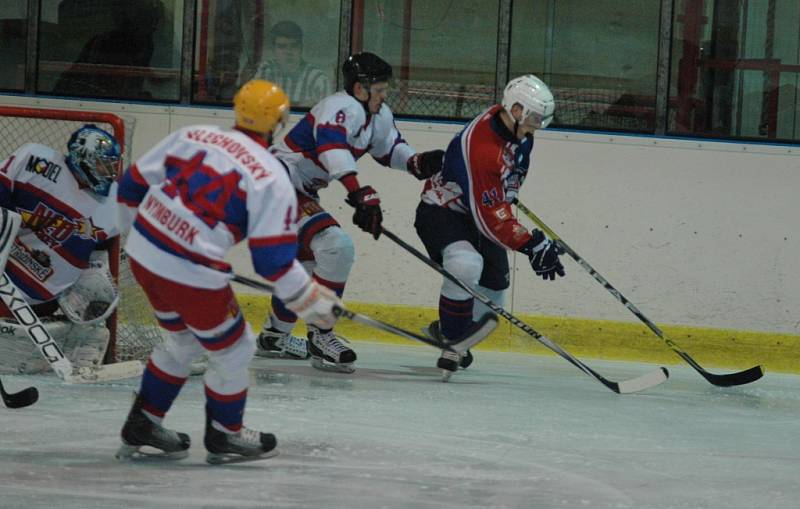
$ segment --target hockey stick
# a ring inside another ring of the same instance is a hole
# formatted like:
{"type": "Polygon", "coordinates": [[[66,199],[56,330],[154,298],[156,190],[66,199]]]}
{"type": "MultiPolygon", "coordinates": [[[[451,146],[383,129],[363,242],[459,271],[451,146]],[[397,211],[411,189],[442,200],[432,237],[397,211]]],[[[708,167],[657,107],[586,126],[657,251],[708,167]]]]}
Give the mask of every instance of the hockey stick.
{"type": "MultiPolygon", "coordinates": [[[[445,343],[392,325],[365,315],[348,310],[341,306],[334,306],[333,312],[336,316],[346,318],[355,322],[392,333],[405,338],[418,341],[440,349],[455,351],[460,353],[465,351],[481,341],[495,329],[498,323],[497,317],[490,313],[486,314],[468,330],[466,334],[457,340],[445,343]]],[[[233,278],[235,282],[270,293],[273,293],[273,286],[265,282],[251,279],[241,275],[235,274],[233,278]]]]}
{"type": "Polygon", "coordinates": [[[34,387],[29,387],[18,392],[14,393],[8,393],[3,386],[1,379],[0,381],[0,395],[5,405],[9,408],[20,408],[29,406],[35,403],[38,399],[38,390],[34,387]]]}
{"type": "Polygon", "coordinates": [[[521,202],[517,201],[516,206],[532,221],[537,225],[599,283],[653,332],[666,343],[669,348],[683,359],[709,382],[714,385],[725,387],[747,384],[757,380],[763,376],[763,370],[761,366],[755,366],[743,371],[727,374],[714,374],[707,371],[670,339],[634,305],[627,299],[579,255],[561,238],[521,202]]]}
{"type": "Polygon", "coordinates": [[[416,257],[454,283],[495,312],[510,322],[578,368],[616,393],[623,394],[637,392],[647,389],[662,383],[668,379],[669,374],[666,368],[662,367],[655,371],[633,379],[621,382],[610,381],[564,350],[558,345],[523,322],[507,311],[464,283],[451,273],[388,230],[382,227],[382,233],[416,257]]]}

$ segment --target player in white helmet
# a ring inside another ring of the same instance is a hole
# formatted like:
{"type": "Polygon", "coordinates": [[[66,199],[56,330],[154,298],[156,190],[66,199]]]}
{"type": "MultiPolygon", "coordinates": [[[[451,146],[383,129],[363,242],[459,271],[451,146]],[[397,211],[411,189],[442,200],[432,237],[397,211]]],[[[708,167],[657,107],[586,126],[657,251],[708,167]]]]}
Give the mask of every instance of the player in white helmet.
{"type": "Polygon", "coordinates": [[[232,246],[246,238],[255,271],[274,284],[275,294],[283,300],[287,308],[318,327],[333,327],[332,308],[339,298],[311,279],[297,260],[297,200],[283,165],[265,150],[288,116],[289,99],[279,87],[264,80],[253,80],[245,84],[234,97],[235,129],[223,129],[213,125],[189,125],[171,134],[137,160],[121,178],[119,195],[122,228],[131,228],[125,247],[133,274],[147,296],[167,339],[152,350],[137,397],[123,428],[119,458],[137,457],[146,445],[160,450],[163,457],[186,458],[190,442],[188,435],[161,427],[161,422],[190,373],[192,359],[207,353],[209,361],[204,377],[206,401],[206,425],[204,441],[209,464],[269,457],[275,454],[276,436],[243,427],[243,417],[249,383],[248,366],[256,349],[255,338],[230,287],[231,268],[224,258],[232,246]]]}
{"type": "MultiPolygon", "coordinates": [[[[75,131],[68,140],[66,154],[39,143],[26,143],[0,163],[0,206],[19,216],[19,234],[0,235],[0,267],[44,321],[50,333],[73,364],[79,367],[101,364],[109,341],[105,320],[116,306],[118,294],[108,267],[108,249],[118,233],[113,184],[117,175],[121,152],[120,145],[112,134],[92,124],[86,124],[75,131]]],[[[28,373],[47,371],[51,367],[31,342],[22,326],[0,317],[0,371],[28,373]]],[[[12,316],[1,303],[0,316],[12,316]]]]}
{"type": "MultiPolygon", "coordinates": [[[[515,219],[511,207],[528,172],[535,131],[548,126],[552,120],[555,108],[554,98],[546,84],[532,74],[512,79],[505,87],[501,104],[494,105],[476,117],[451,141],[446,152],[442,171],[427,179],[416,213],[415,227],[431,258],[461,280],[502,306],[505,292],[509,285],[508,250],[518,251],[528,256],[534,272],[548,281],[565,275],[556,246],[539,230],[528,231],[515,219]]],[[[439,307],[439,320],[431,324],[429,331],[433,337],[457,338],[472,324],[473,317],[481,316],[487,309],[476,309],[471,295],[445,278],[441,289],[439,307]]],[[[437,364],[446,380],[459,367],[467,367],[473,358],[469,352],[461,358],[453,352],[444,351],[437,364]]]]}

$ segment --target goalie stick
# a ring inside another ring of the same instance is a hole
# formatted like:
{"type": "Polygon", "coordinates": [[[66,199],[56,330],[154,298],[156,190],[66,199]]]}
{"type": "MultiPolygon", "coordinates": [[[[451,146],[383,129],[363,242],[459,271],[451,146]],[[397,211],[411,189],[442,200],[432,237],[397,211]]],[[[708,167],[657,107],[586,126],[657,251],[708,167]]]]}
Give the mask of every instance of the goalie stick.
{"type": "MultiPolygon", "coordinates": [[[[403,329],[365,315],[348,310],[341,306],[334,306],[334,314],[365,325],[392,333],[405,338],[415,340],[427,344],[436,348],[459,352],[464,352],[482,340],[494,330],[498,323],[497,317],[491,313],[487,313],[479,320],[459,339],[448,342],[444,342],[403,329]]],[[[234,281],[249,287],[272,293],[273,289],[272,285],[235,274],[234,281]]]]}
{"type": "Polygon", "coordinates": [[[0,379],[0,395],[5,405],[9,408],[20,408],[29,406],[38,401],[38,390],[34,387],[29,387],[18,392],[14,393],[7,393],[0,379]]]}
{"type": "Polygon", "coordinates": [[[537,216],[521,202],[517,201],[516,205],[525,215],[539,227],[599,283],[654,333],[665,342],[667,346],[684,360],[710,383],[714,385],[724,387],[748,384],[761,378],[764,374],[761,366],[755,366],[743,371],[727,374],[716,374],[708,372],[674,342],[657,326],[651,321],[632,303],[626,298],[602,276],[537,216]]]}
{"type": "Polygon", "coordinates": [[[611,390],[619,394],[624,394],[638,392],[658,385],[666,381],[669,376],[667,369],[662,367],[652,372],[633,379],[620,382],[615,382],[607,379],[564,350],[558,345],[510,313],[464,283],[454,275],[385,228],[382,228],[382,233],[400,246],[470,294],[493,311],[507,320],[550,349],[588,375],[601,383],[611,390]]]}

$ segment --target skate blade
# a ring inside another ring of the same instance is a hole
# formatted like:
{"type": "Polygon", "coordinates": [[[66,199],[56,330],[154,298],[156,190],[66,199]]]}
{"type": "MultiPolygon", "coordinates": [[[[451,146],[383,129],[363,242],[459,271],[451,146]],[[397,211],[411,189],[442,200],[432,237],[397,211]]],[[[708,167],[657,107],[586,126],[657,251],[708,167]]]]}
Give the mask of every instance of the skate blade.
{"type": "Polygon", "coordinates": [[[290,352],[282,351],[257,351],[256,356],[264,358],[289,359],[287,360],[306,360],[310,358],[310,354],[306,354],[306,356],[300,356],[290,352]]]}
{"type": "Polygon", "coordinates": [[[116,460],[123,461],[150,460],[179,460],[187,458],[190,454],[188,449],[182,451],[168,452],[147,446],[134,446],[122,443],[115,456],[116,460]],[[142,449],[146,447],[148,449],[142,449]]]}
{"type": "Polygon", "coordinates": [[[441,372],[441,381],[444,382],[448,382],[450,379],[453,373],[452,371],[446,369],[442,369],[441,372]]]}
{"type": "Polygon", "coordinates": [[[277,456],[280,452],[275,448],[256,456],[246,456],[237,454],[217,453],[207,453],[206,462],[213,465],[221,465],[256,461],[266,459],[277,456]]]}
{"type": "Polygon", "coordinates": [[[352,363],[344,363],[340,364],[332,363],[316,357],[312,357],[311,361],[312,367],[319,370],[329,372],[350,374],[355,372],[355,368],[352,363]]]}

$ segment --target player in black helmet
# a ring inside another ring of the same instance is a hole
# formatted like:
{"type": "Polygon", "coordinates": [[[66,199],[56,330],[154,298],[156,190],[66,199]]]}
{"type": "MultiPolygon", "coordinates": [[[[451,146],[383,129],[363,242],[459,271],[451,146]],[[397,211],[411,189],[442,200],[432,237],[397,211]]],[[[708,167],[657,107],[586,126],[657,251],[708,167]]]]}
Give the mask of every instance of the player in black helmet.
{"type": "Polygon", "coordinates": [[[368,114],[376,114],[385,100],[385,94],[388,90],[388,83],[392,77],[392,66],[372,52],[362,52],[351,55],[344,63],[342,69],[344,80],[344,88],[347,93],[357,99],[364,107],[368,114]],[[379,97],[373,98],[373,85],[375,85],[375,95],[379,97]],[[356,90],[356,83],[362,86],[356,90]],[[385,87],[379,86],[385,82],[385,87]]]}
{"type": "MultiPolygon", "coordinates": [[[[439,171],[442,164],[443,150],[418,153],[402,138],[395,125],[393,115],[386,101],[392,70],[390,65],[375,54],[362,52],[350,56],[342,67],[345,85],[344,89],[323,99],[281,140],[274,145],[272,152],[286,164],[298,195],[300,217],[299,258],[319,283],[333,290],[341,296],[354,261],[355,251],[351,238],[319,203],[318,191],[336,179],[348,190],[347,203],[355,208],[354,223],[377,239],[381,231],[382,213],[379,195],[371,186],[359,184],[357,159],[368,152],[379,164],[409,173],[421,180],[439,171]]],[[[279,355],[303,358],[310,354],[314,367],[352,373],[356,354],[330,330],[309,327],[309,342],[291,335],[297,317],[273,296],[271,313],[259,338],[259,356],[279,355]]]]}

